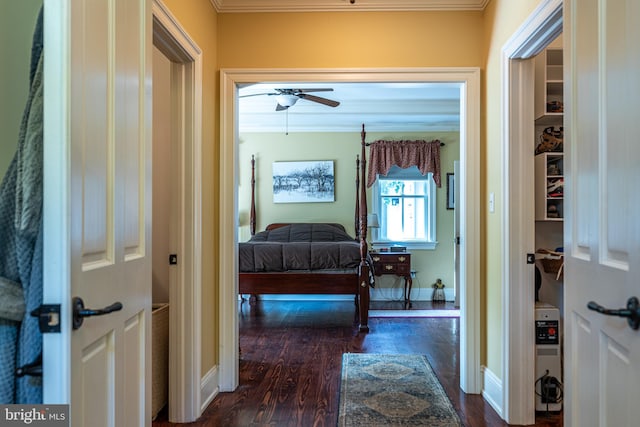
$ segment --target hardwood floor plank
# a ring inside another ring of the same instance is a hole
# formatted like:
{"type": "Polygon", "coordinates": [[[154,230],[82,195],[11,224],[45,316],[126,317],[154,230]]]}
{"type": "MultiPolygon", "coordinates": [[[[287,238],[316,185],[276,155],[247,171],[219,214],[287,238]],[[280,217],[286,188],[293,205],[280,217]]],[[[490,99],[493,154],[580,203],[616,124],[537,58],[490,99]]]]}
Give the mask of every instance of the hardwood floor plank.
{"type": "MultiPolygon", "coordinates": [[[[244,303],[240,308],[239,324],[241,345],[239,387],[233,393],[219,393],[199,420],[187,425],[195,427],[250,427],[258,426],[297,427],[335,427],[338,418],[342,354],[348,352],[358,353],[425,354],[464,424],[468,427],[508,426],[480,395],[466,395],[459,388],[459,318],[370,318],[371,333],[359,333],[356,325],[352,301],[293,302],[283,301],[261,301],[251,309],[244,303]]],[[[540,414],[535,425],[539,427],[563,426],[561,414],[540,414]]],[[[153,423],[153,427],[164,427],[176,425],[168,422],[166,408],[153,423]]],[[[434,305],[415,302],[412,309],[453,308],[451,303],[434,305]]],[[[386,307],[397,309],[387,302],[386,307]]]]}

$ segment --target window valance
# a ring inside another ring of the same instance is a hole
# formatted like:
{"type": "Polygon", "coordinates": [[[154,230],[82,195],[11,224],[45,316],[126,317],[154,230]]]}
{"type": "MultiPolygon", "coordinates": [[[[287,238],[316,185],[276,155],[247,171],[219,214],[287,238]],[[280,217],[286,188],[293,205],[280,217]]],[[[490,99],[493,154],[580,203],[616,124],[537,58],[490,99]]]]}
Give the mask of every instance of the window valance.
{"type": "Polygon", "coordinates": [[[406,140],[396,141],[378,140],[369,144],[370,148],[367,187],[371,187],[375,181],[377,174],[386,176],[393,165],[397,166],[404,169],[415,165],[423,176],[430,172],[433,174],[434,181],[438,187],[441,187],[440,165],[440,148],[441,144],[439,140],[426,141],[424,140],[418,140],[410,141],[406,140]]]}

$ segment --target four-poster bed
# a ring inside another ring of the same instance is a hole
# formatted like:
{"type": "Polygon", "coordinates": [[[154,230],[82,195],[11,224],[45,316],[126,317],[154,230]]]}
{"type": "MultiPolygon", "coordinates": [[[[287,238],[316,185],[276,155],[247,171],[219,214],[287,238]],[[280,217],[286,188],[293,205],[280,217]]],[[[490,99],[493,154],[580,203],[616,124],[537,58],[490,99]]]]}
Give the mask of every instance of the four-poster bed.
{"type": "Polygon", "coordinates": [[[306,224],[284,223],[271,224],[262,232],[256,234],[255,179],[255,160],[252,156],[250,227],[252,237],[249,242],[239,243],[239,294],[252,294],[252,299],[259,294],[321,294],[354,295],[360,332],[368,332],[369,290],[373,279],[366,240],[367,230],[366,163],[366,134],[363,124],[361,135],[361,148],[360,159],[356,159],[355,240],[348,236],[340,224],[306,224]],[[275,259],[278,264],[274,267],[267,267],[268,262],[275,259]],[[310,259],[302,259],[302,253],[312,254],[310,259]]]}

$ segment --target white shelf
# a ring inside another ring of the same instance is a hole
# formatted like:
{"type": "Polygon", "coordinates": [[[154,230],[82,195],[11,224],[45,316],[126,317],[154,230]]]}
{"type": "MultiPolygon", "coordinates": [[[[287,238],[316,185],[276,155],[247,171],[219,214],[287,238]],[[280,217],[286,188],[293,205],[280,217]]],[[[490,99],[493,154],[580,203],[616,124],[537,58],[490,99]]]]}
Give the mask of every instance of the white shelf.
{"type": "Polygon", "coordinates": [[[564,199],[563,195],[564,183],[564,163],[563,153],[557,152],[545,152],[535,156],[535,221],[563,221],[564,207],[564,199]]]}
{"type": "Polygon", "coordinates": [[[536,123],[540,123],[541,119],[545,124],[560,124],[563,111],[563,53],[561,48],[549,48],[539,54],[535,59],[535,115],[536,123]],[[557,120],[560,117],[559,121],[552,123],[553,120],[557,120]]]}

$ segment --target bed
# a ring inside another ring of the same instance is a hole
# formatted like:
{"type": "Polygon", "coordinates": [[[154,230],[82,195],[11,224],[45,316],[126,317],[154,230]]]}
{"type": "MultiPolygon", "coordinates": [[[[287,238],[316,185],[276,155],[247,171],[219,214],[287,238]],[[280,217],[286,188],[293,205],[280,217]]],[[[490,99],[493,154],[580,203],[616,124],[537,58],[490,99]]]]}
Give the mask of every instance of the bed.
{"type": "Polygon", "coordinates": [[[268,225],[263,232],[256,233],[255,178],[255,161],[252,157],[250,228],[252,238],[247,242],[239,243],[239,294],[251,294],[253,302],[259,294],[310,294],[353,295],[356,305],[356,311],[360,332],[368,332],[369,289],[373,284],[373,276],[369,260],[366,240],[367,230],[367,206],[365,181],[366,161],[365,129],[363,125],[361,136],[361,155],[356,161],[356,188],[354,221],[355,229],[355,237],[350,236],[341,224],[329,223],[278,223],[268,225]]]}

